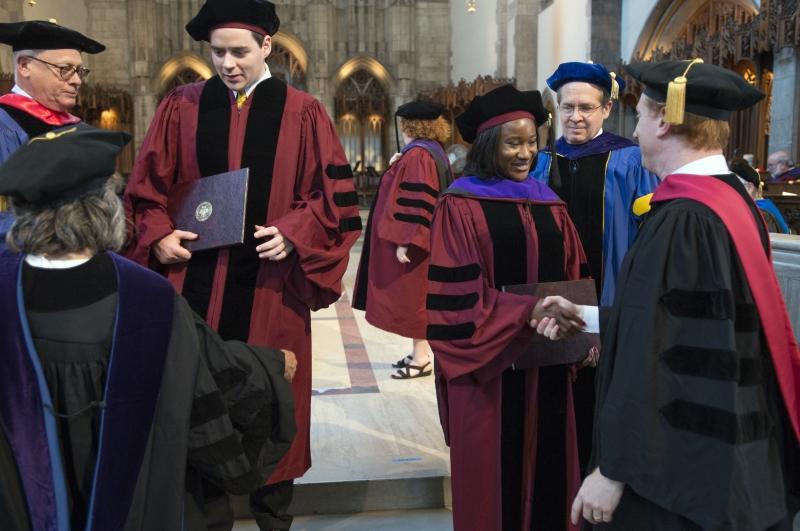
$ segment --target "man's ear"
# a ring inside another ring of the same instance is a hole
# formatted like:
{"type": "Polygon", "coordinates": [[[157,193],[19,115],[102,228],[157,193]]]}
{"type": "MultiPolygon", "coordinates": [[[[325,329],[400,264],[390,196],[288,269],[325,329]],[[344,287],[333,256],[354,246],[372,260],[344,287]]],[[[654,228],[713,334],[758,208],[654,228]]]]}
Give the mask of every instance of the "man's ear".
{"type": "Polygon", "coordinates": [[[661,106],[658,110],[658,122],[656,130],[656,136],[660,138],[664,137],[670,130],[673,124],[670,124],[665,121],[665,107],[661,106]]]}
{"type": "Polygon", "coordinates": [[[272,47],[271,37],[270,35],[266,35],[262,44],[262,51],[264,55],[265,59],[270,55],[272,47]]]}

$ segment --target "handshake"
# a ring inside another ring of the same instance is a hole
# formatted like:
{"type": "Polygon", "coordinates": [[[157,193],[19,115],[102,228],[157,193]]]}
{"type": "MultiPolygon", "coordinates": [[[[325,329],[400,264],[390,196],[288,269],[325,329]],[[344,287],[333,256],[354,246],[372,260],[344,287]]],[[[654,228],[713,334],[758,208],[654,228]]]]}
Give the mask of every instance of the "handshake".
{"type": "Polygon", "coordinates": [[[532,311],[529,320],[529,325],[536,330],[539,334],[554,340],[570,337],[583,330],[586,326],[583,317],[584,307],[573,303],[560,296],[548,296],[539,300],[532,311]]]}

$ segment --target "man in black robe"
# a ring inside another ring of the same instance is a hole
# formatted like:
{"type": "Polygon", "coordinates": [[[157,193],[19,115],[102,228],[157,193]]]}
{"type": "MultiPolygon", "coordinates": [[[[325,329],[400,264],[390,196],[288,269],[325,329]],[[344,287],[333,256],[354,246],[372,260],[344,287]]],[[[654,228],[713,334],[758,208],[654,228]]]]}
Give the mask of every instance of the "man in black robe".
{"type": "Polygon", "coordinates": [[[695,60],[632,65],[627,70],[646,87],[637,108],[637,133],[645,165],[662,179],[638,235],[621,268],[613,306],[607,319],[599,368],[591,474],[585,480],[573,504],[572,519],[576,524],[581,516],[599,529],[642,530],[789,530],[798,507],[800,411],[797,388],[800,383],[800,359],[788,316],[769,258],[770,248],[766,227],[739,179],[729,171],[721,151],[728,143],[730,112],[751,107],[764,96],[733,72],[695,60]]]}
{"type": "Polygon", "coordinates": [[[109,251],[122,246],[126,232],[122,205],[109,182],[118,153],[131,137],[78,124],[31,139],[0,168],[0,193],[9,196],[16,219],[7,237],[9,251],[0,252],[0,414],[0,528],[4,531],[64,531],[79,529],[106,531],[217,529],[217,522],[209,521],[197,495],[203,479],[230,493],[244,494],[261,485],[287,451],[295,433],[291,380],[295,366],[292,353],[219,338],[163,278],[109,251]]]}

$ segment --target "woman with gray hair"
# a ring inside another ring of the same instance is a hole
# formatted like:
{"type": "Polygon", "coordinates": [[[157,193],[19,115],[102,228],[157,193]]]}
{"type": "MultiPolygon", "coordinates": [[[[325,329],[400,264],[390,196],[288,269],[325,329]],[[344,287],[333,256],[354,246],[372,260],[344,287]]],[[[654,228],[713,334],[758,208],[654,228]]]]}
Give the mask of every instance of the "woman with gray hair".
{"type": "Polygon", "coordinates": [[[244,494],[261,485],[288,448],[295,433],[291,387],[295,364],[293,353],[221,340],[189,307],[165,279],[115,254],[126,238],[125,218],[112,175],[118,153],[130,138],[127,134],[100,130],[82,124],[34,138],[0,167],[0,194],[8,196],[16,219],[5,239],[9,250],[0,251],[0,410],[0,527],[3,531],[89,529],[108,531],[142,529],[208,529],[208,505],[203,493],[209,483],[232,493],[244,494]]]}

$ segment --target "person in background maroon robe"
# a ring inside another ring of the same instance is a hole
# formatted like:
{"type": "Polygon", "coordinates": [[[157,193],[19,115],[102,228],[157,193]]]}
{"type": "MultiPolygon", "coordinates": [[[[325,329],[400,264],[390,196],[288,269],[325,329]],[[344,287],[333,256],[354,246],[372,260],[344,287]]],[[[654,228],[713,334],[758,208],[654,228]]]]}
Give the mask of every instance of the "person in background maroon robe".
{"type": "Polygon", "coordinates": [[[586,259],[575,228],[568,215],[566,206],[550,188],[528,176],[537,153],[537,128],[548,119],[538,91],[521,92],[509,84],[474,99],[456,122],[464,140],[472,141],[464,176],[456,180],[444,193],[433,216],[427,302],[429,321],[427,335],[436,359],[435,373],[441,421],[451,454],[454,530],[502,531],[575,529],[568,524],[568,507],[579,487],[582,461],[589,456],[580,453],[578,438],[591,435],[591,411],[577,416],[572,398],[577,367],[561,366],[515,371],[514,364],[520,353],[505,349],[521,330],[544,320],[544,302],[560,310],[556,323],[564,334],[583,326],[575,307],[559,297],[541,299],[502,292],[502,285],[579,279],[586,270],[586,259]],[[578,426],[575,417],[589,421],[587,426],[578,426]]]}
{"type": "Polygon", "coordinates": [[[392,365],[398,370],[392,377],[396,379],[406,379],[430,375],[431,348],[425,338],[427,322],[425,302],[430,246],[430,225],[437,197],[453,180],[448,159],[443,147],[452,134],[449,124],[442,116],[443,106],[429,102],[415,101],[400,106],[395,115],[399,116],[405,145],[400,156],[382,176],[378,192],[374,198],[366,230],[366,242],[362,251],[353,299],[353,307],[366,311],[366,321],[379,328],[413,339],[413,352],[392,365]]]}
{"type": "MultiPolygon", "coordinates": [[[[292,479],[302,476],[311,465],[310,438],[311,369],[310,311],[325,307],[338,300],[350,249],[360,234],[361,224],[351,170],[330,119],[320,102],[271,76],[265,62],[271,50],[271,39],[280,24],[273,3],[261,0],[208,0],[186,29],[195,40],[210,42],[213,63],[218,75],[206,81],[178,87],[161,102],[141,148],[125,196],[134,220],[135,238],[126,255],[134,260],[161,270],[196,311],[225,339],[240,339],[256,345],[270,345],[295,352],[299,363],[293,383],[297,434],[291,448],[263,488],[250,495],[251,508],[261,529],[289,529],[292,519],[287,511],[292,495],[292,479]],[[230,248],[190,253],[180,243],[198,236],[175,227],[166,211],[171,186],[242,167],[250,168],[244,245],[230,248]]],[[[232,525],[227,499],[217,503],[228,515],[224,529],[232,525]]],[[[210,506],[216,488],[206,484],[204,493],[210,506]]]]}

